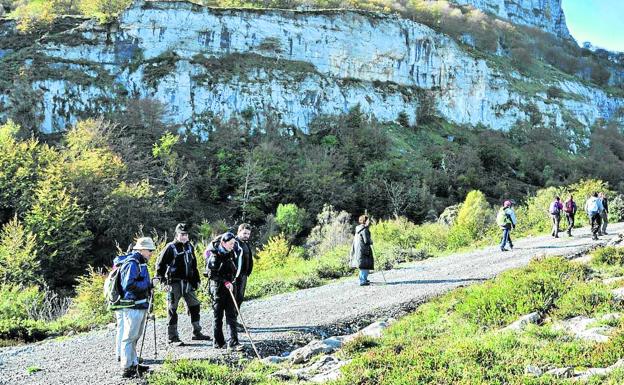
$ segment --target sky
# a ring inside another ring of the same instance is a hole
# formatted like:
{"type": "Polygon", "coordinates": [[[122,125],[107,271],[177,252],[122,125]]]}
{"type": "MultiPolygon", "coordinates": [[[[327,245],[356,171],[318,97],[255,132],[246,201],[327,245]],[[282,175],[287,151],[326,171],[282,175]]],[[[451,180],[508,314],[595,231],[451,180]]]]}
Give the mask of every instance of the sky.
{"type": "Polygon", "coordinates": [[[613,51],[619,51],[624,52],[624,0],[562,0],[562,5],[565,15],[568,28],[571,34],[581,46],[585,41],[590,41],[593,45],[613,51]]]}

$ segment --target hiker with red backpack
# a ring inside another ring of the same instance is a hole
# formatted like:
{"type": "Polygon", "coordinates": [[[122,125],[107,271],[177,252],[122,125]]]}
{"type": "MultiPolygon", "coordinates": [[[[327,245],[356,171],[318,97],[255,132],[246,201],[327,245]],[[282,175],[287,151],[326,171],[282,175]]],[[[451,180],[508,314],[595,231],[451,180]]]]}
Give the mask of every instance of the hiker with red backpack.
{"type": "Polygon", "coordinates": [[[561,216],[560,216],[563,205],[560,200],[560,196],[556,196],[554,201],[551,204],[549,208],[549,212],[551,219],[553,225],[551,234],[554,238],[558,238],[559,227],[560,221],[561,216]]]}
{"type": "Polygon", "coordinates": [[[576,203],[573,199],[573,195],[570,195],[568,200],[564,204],[563,210],[565,214],[566,220],[568,226],[567,231],[568,237],[572,237],[571,231],[575,224],[575,216],[577,209],[576,203]]]}

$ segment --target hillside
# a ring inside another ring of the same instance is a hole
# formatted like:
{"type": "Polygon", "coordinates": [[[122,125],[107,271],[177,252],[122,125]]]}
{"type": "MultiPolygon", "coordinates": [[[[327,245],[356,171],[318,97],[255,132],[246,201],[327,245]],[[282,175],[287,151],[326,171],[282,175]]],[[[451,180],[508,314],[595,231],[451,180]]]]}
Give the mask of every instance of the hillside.
{"type": "MultiPolygon", "coordinates": [[[[344,114],[358,104],[364,114],[383,122],[395,121],[402,115],[412,125],[428,115],[437,115],[453,123],[507,130],[521,122],[571,131],[581,141],[586,140],[591,126],[598,120],[620,119],[624,100],[602,88],[566,74],[538,60],[521,59],[523,53],[494,41],[497,48],[491,52],[483,48],[483,31],[472,31],[470,25],[458,41],[440,32],[408,19],[378,12],[339,10],[279,10],[211,8],[184,1],[136,1],[111,24],[101,25],[96,19],[64,32],[47,34],[32,46],[16,50],[0,45],[0,65],[14,82],[16,73],[22,73],[16,85],[33,89],[20,97],[14,95],[23,89],[2,85],[1,117],[21,121],[16,111],[31,116],[26,122],[46,132],[62,131],[82,117],[105,114],[124,108],[133,99],[153,99],[163,104],[165,122],[205,135],[217,124],[234,119],[241,124],[262,127],[267,124],[276,124],[308,131],[313,120],[319,116],[344,114]],[[26,104],[28,111],[20,110],[18,103],[26,104]],[[525,66],[513,66],[514,60],[519,60],[525,66]]],[[[5,45],[13,39],[21,39],[6,21],[2,27],[5,45]]],[[[556,11],[547,32],[565,24],[556,11]]],[[[512,25],[504,24],[498,33],[516,37],[512,25]]],[[[502,12],[514,22],[520,9],[502,12]]],[[[495,19],[475,15],[495,26],[495,19]]],[[[535,44],[549,44],[537,35],[535,44]]]]}

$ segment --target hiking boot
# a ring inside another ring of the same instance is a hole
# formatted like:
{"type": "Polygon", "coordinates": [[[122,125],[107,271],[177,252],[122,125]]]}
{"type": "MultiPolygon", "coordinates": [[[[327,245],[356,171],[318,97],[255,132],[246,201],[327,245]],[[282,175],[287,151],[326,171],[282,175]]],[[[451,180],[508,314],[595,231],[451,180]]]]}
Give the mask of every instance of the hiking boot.
{"type": "Polygon", "coordinates": [[[190,339],[195,340],[206,340],[208,341],[213,339],[210,336],[202,334],[201,332],[193,332],[192,338],[190,339]]]}
{"type": "Polygon", "coordinates": [[[370,284],[370,282],[363,282],[358,285],[360,286],[369,286],[370,284]]]}
{"type": "Polygon", "coordinates": [[[184,342],[180,340],[179,336],[173,336],[175,337],[170,337],[168,340],[168,344],[180,346],[184,345],[184,342]]]}
{"type": "Polygon", "coordinates": [[[126,368],[122,370],[121,377],[124,378],[134,378],[138,376],[138,373],[136,367],[132,366],[133,367],[126,368]]]}
{"type": "Polygon", "coordinates": [[[510,250],[513,250],[514,246],[512,243],[509,243],[510,250]]]}
{"type": "Polygon", "coordinates": [[[139,364],[136,368],[139,374],[145,373],[145,372],[149,371],[149,366],[145,365],[143,365],[139,364]]]}
{"type": "Polygon", "coordinates": [[[509,250],[505,248],[504,248],[499,249],[503,252],[509,251],[509,250]]]}
{"type": "Polygon", "coordinates": [[[230,344],[228,347],[229,350],[240,352],[240,351],[244,350],[244,346],[238,342],[237,342],[230,344]]]}
{"type": "Polygon", "coordinates": [[[221,344],[213,343],[213,348],[216,349],[224,349],[226,347],[225,343],[221,344]]]}

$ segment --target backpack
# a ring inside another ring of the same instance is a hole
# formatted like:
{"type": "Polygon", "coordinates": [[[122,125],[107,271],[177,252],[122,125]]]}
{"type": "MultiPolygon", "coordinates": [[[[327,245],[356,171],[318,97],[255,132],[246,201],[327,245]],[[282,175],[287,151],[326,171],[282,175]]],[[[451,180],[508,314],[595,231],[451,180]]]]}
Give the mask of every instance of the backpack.
{"type": "Polygon", "coordinates": [[[564,211],[568,213],[572,213],[574,210],[574,202],[570,200],[569,200],[565,202],[565,204],[564,211]]]}
{"type": "Polygon", "coordinates": [[[504,209],[502,208],[498,211],[497,215],[496,220],[497,225],[502,226],[503,226],[506,224],[507,214],[506,214],[504,209]]]}
{"type": "Polygon", "coordinates": [[[123,301],[123,290],[121,284],[121,270],[124,265],[131,261],[138,262],[136,259],[128,257],[119,266],[115,266],[109,273],[105,281],[103,290],[107,305],[107,310],[117,310],[134,306],[134,301],[123,301]]]}
{"type": "Polygon", "coordinates": [[[599,199],[595,198],[587,202],[587,210],[589,214],[595,214],[599,212],[598,204],[598,200],[599,199]]]}
{"type": "Polygon", "coordinates": [[[557,201],[555,201],[551,203],[550,208],[549,210],[550,214],[555,215],[559,214],[560,212],[559,206],[557,201]]]}

